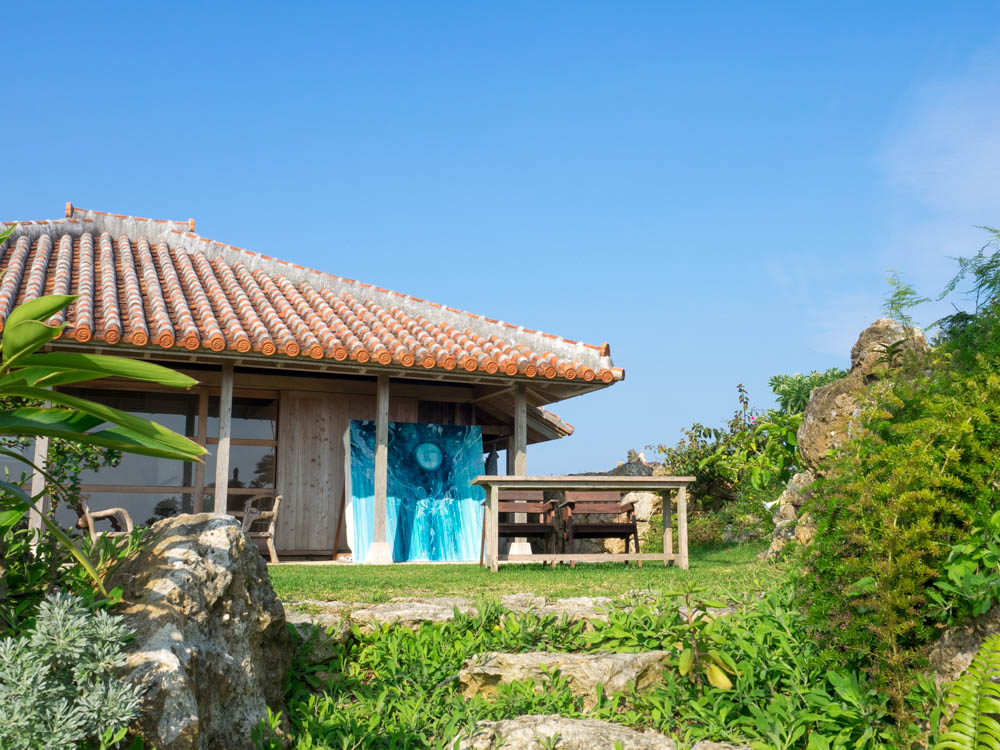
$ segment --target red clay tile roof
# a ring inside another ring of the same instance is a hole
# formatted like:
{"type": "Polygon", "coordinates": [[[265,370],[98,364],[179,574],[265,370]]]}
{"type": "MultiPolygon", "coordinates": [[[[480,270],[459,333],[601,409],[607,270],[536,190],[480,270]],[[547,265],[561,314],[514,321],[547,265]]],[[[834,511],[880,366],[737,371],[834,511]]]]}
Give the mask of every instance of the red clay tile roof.
{"type": "Polygon", "coordinates": [[[527,378],[574,380],[607,384],[623,379],[625,373],[611,364],[610,349],[568,340],[314,270],[208,240],[195,233],[193,220],[181,222],[154,220],[78,209],[67,203],[66,219],[21,223],[8,242],[0,244],[0,331],[13,306],[47,293],[79,294],[79,300],[50,322],[68,324],[63,334],[80,342],[96,341],[146,348],[176,348],[330,360],[434,370],[460,370],[527,378]]]}

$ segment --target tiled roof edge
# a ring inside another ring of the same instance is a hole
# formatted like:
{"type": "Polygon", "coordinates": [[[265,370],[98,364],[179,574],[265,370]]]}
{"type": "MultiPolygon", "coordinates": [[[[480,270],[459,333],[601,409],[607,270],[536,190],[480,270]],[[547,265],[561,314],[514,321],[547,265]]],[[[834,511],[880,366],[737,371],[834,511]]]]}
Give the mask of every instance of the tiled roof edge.
{"type": "Polygon", "coordinates": [[[602,347],[572,340],[465,311],[318,270],[212,240],[193,232],[194,221],[159,220],[83,209],[67,204],[67,218],[48,221],[21,222],[15,235],[27,235],[32,242],[40,235],[56,230],[72,234],[109,232],[115,239],[123,234],[130,237],[144,236],[152,243],[165,242],[172,247],[181,247],[187,251],[220,256],[229,263],[239,261],[252,270],[259,269],[271,275],[281,275],[296,283],[303,282],[340,294],[346,292],[364,299],[371,299],[386,308],[396,305],[410,316],[422,315],[435,320],[445,321],[462,331],[469,329],[486,338],[494,334],[513,344],[523,344],[535,350],[549,351],[570,361],[577,361],[596,370],[612,368],[616,380],[624,380],[624,371],[614,367],[609,356],[601,356],[602,347]]]}

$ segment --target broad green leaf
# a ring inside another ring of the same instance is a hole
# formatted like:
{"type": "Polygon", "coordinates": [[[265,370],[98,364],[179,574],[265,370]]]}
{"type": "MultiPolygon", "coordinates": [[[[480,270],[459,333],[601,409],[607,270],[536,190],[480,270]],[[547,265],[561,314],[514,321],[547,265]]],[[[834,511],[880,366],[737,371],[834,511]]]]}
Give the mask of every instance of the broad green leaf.
{"type": "Polygon", "coordinates": [[[56,338],[65,326],[52,327],[36,320],[25,320],[13,325],[9,324],[4,328],[2,342],[3,366],[5,371],[17,364],[19,360],[31,354],[41,347],[56,338]]]}
{"type": "Polygon", "coordinates": [[[9,314],[4,326],[4,359],[7,360],[6,337],[8,329],[26,321],[44,322],[57,312],[63,309],[76,300],[78,296],[68,295],[47,295],[19,305],[9,314]]]}
{"type": "Polygon", "coordinates": [[[22,361],[22,366],[29,368],[51,368],[61,370],[92,373],[91,380],[106,377],[122,377],[145,382],[151,382],[170,387],[189,388],[197,384],[195,379],[166,367],[149,362],[121,357],[94,354],[53,352],[33,355],[22,361]]]}
{"type": "Polygon", "coordinates": [[[728,690],[732,689],[732,683],[725,673],[716,663],[711,663],[706,666],[705,673],[710,684],[719,689],[724,690],[728,690]]]}
{"type": "Polygon", "coordinates": [[[165,444],[160,440],[136,433],[125,428],[114,428],[93,432],[83,432],[75,428],[76,419],[72,419],[65,423],[46,420],[33,420],[28,417],[14,418],[9,415],[0,413],[0,433],[23,436],[43,436],[68,440],[90,445],[111,448],[125,452],[163,458],[191,461],[199,460],[199,456],[207,452],[203,449],[196,455],[192,451],[180,450],[165,444]]]}
{"type": "Polygon", "coordinates": [[[25,387],[13,387],[6,390],[8,395],[21,396],[38,401],[48,400],[101,418],[106,421],[120,426],[139,435],[158,442],[178,455],[186,456],[188,460],[194,460],[208,452],[202,446],[156,423],[104,405],[56,391],[50,391],[25,387]]]}
{"type": "Polygon", "coordinates": [[[27,511],[26,509],[11,509],[0,511],[0,533],[16,525],[23,517],[27,511]]]}
{"type": "Polygon", "coordinates": [[[682,653],[679,660],[678,669],[681,676],[686,676],[690,671],[693,663],[694,653],[691,648],[687,648],[682,653]]]}

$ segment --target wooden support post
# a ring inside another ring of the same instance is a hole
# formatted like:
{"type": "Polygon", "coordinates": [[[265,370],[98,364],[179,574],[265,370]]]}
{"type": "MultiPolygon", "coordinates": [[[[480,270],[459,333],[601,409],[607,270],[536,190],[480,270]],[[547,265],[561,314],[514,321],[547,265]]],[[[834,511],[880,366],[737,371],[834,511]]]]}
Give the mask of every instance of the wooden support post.
{"type": "MultiPolygon", "coordinates": [[[[514,434],[508,444],[508,473],[517,476],[527,476],[526,459],[527,427],[527,390],[525,384],[518,384],[515,389],[514,420],[514,434]]],[[[509,555],[528,555],[532,554],[531,546],[526,537],[517,537],[510,546],[509,555]]],[[[526,523],[528,514],[522,513],[515,513],[515,523],[526,523]]]]}
{"type": "MultiPolygon", "coordinates": [[[[29,519],[28,523],[29,529],[42,529],[43,525],[41,514],[48,514],[50,509],[50,500],[47,494],[43,494],[46,487],[46,478],[38,471],[32,473],[30,492],[32,498],[38,498],[35,505],[40,513],[33,508],[29,510],[29,519]]],[[[35,437],[34,444],[33,463],[40,468],[45,468],[47,461],[49,437],[35,437]]],[[[37,547],[37,538],[31,541],[30,545],[32,550],[37,547]]]]}
{"type": "Polygon", "coordinates": [[[216,477],[214,495],[214,513],[219,514],[227,514],[228,508],[229,456],[230,452],[232,406],[234,377],[233,364],[225,363],[222,369],[222,374],[219,413],[219,430],[216,460],[216,477]]]}
{"type": "Polygon", "coordinates": [[[664,560],[665,566],[670,564],[673,553],[673,534],[672,523],[671,500],[671,492],[667,490],[661,492],[663,531],[663,540],[664,560]]]}
{"type": "Polygon", "coordinates": [[[498,539],[498,514],[499,490],[496,486],[490,485],[486,487],[486,511],[484,515],[484,525],[485,543],[484,566],[495,573],[498,569],[499,548],[498,539]]]}
{"type": "MultiPolygon", "coordinates": [[[[197,441],[199,445],[205,446],[207,442],[208,398],[207,387],[202,386],[199,390],[199,405],[197,433],[197,441]]],[[[193,513],[203,513],[203,505],[205,485],[205,464],[201,462],[195,465],[195,471],[193,501],[193,513]]]]}
{"type": "Polygon", "coordinates": [[[376,410],[376,439],[374,489],[374,514],[373,537],[365,561],[373,564],[389,564],[393,562],[392,549],[387,540],[387,476],[388,454],[389,390],[389,376],[380,374],[377,379],[376,410]]]}
{"type": "Polygon", "coordinates": [[[677,500],[678,520],[678,564],[680,568],[685,570],[689,569],[688,545],[687,506],[687,489],[685,485],[678,488],[677,500]]]}

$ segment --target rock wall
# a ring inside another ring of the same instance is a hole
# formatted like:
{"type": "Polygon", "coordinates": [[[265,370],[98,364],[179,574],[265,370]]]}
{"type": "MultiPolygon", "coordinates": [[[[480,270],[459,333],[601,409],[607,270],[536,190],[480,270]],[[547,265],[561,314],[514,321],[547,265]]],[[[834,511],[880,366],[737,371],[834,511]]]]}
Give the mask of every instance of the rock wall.
{"type": "Polygon", "coordinates": [[[792,539],[803,545],[811,542],[815,534],[815,526],[802,508],[807,496],[806,489],[822,472],[822,462],[831,451],[839,447],[856,434],[860,418],[861,396],[866,389],[903,364],[906,356],[920,356],[929,349],[923,332],[918,328],[907,329],[895,321],[881,317],[862,332],[851,351],[851,369],[847,376],[812,391],[797,434],[799,456],[806,470],[793,477],[780,497],[774,515],[775,526],[770,547],[762,556],[775,557],[792,539]]]}
{"type": "Polygon", "coordinates": [[[232,517],[209,514],[180,515],[159,521],[150,528],[153,541],[114,573],[109,586],[122,586],[123,600],[116,610],[137,633],[127,648],[126,675],[146,689],[137,728],[148,743],[160,750],[206,750],[225,747],[253,747],[251,732],[270,707],[275,712],[284,710],[283,689],[291,661],[292,647],[281,602],[275,596],[260,552],[232,517]]]}

